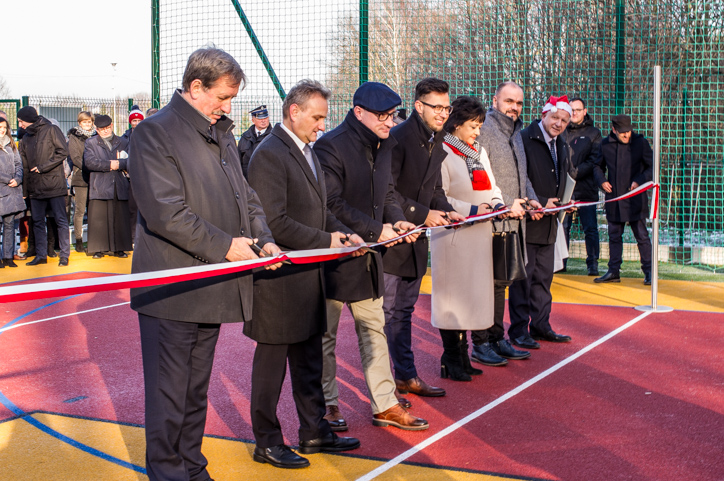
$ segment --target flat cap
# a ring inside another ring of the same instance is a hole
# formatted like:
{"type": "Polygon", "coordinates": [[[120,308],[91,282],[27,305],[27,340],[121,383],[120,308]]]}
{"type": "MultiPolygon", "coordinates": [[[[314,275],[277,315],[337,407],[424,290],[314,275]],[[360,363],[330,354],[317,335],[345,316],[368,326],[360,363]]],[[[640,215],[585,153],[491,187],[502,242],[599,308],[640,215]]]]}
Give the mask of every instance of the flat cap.
{"type": "Polygon", "coordinates": [[[375,112],[386,112],[402,103],[401,97],[385,84],[377,82],[366,82],[359,87],[354,94],[353,99],[353,106],[359,106],[367,110],[375,112]]]}
{"type": "Polygon", "coordinates": [[[624,133],[632,131],[632,124],[631,117],[624,114],[619,114],[621,115],[614,116],[611,120],[612,125],[615,130],[619,133],[624,133]]]}
{"type": "Polygon", "coordinates": [[[95,120],[95,124],[96,128],[104,128],[110,126],[112,123],[112,119],[110,116],[101,114],[100,115],[96,115],[95,120]]]}

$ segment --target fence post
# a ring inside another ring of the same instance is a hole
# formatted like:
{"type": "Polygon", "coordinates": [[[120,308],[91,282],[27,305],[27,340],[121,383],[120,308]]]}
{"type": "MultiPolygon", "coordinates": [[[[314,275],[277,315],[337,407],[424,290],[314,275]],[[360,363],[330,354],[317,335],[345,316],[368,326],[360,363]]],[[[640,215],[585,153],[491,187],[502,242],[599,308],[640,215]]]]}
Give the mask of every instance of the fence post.
{"type": "Polygon", "coordinates": [[[160,15],[159,0],[152,0],[151,4],[152,20],[151,18],[152,32],[152,107],[156,108],[160,108],[160,15]]]}
{"type": "Polygon", "coordinates": [[[22,107],[25,107],[29,105],[30,104],[29,100],[29,96],[23,96],[21,97],[22,107]]]}
{"type": "Polygon", "coordinates": [[[625,105],[625,44],[626,40],[625,35],[625,5],[624,0],[616,0],[616,87],[615,110],[616,115],[623,113],[625,105]]]}
{"type": "Polygon", "coordinates": [[[368,81],[369,63],[368,55],[369,51],[368,41],[369,39],[369,0],[360,0],[359,9],[359,83],[360,85],[368,81]]]}
{"type": "MultiPolygon", "coordinates": [[[[128,113],[129,111],[129,114],[133,107],[134,101],[134,99],[132,98],[128,98],[128,113]]],[[[131,127],[130,120],[128,123],[128,129],[132,128],[131,127]]]]}

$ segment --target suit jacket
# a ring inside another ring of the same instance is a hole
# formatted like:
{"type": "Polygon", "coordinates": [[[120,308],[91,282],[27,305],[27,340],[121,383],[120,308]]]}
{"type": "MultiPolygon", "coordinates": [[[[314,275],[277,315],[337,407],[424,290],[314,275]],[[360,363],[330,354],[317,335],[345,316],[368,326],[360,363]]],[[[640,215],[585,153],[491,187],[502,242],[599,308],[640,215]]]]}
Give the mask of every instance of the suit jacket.
{"type": "MultiPolygon", "coordinates": [[[[230,119],[223,117],[214,126],[215,136],[209,130],[209,122],[177,92],[169,104],[158,113],[138,125],[131,139],[132,156],[128,165],[133,184],[133,193],[138,205],[139,217],[132,267],[134,273],[193,266],[223,262],[234,237],[257,237],[262,245],[273,240],[256,194],[246,183],[242,175],[230,119]]],[[[131,307],[140,313],[158,318],[192,322],[222,323],[250,320],[252,312],[252,274],[245,272],[161,286],[131,289],[131,307]]]]}
{"type": "MultiPolygon", "coordinates": [[[[633,181],[640,185],[652,180],[653,174],[653,152],[646,138],[642,135],[633,133],[628,144],[621,143],[613,132],[601,142],[600,153],[593,171],[599,186],[608,180],[612,186],[612,193],[606,193],[606,199],[610,199],[627,193],[633,181]]],[[[605,205],[607,220],[615,222],[629,222],[644,219],[648,216],[648,195],[641,194],[632,198],[616,202],[609,203],[605,205]]]]}
{"type": "MultiPolygon", "coordinates": [[[[390,137],[381,141],[376,134],[362,124],[351,110],[342,124],[322,137],[314,146],[325,174],[327,189],[327,205],[336,217],[368,243],[374,243],[379,239],[384,223],[393,223],[406,219],[395,197],[391,174],[391,152],[397,141],[390,137]]],[[[382,297],[384,293],[384,284],[382,258],[378,252],[359,257],[349,257],[325,263],[327,298],[350,302],[382,297]]]]}
{"type": "MultiPolygon", "coordinates": [[[[277,123],[267,139],[254,150],[249,166],[249,182],[258,194],[267,217],[268,224],[278,246],[284,250],[295,250],[329,248],[331,241],[330,232],[340,231],[352,233],[332,215],[327,206],[327,195],[323,172],[318,160],[313,153],[318,181],[301,151],[284,129],[277,123]]],[[[254,306],[253,321],[245,324],[244,333],[249,337],[264,344],[291,344],[301,342],[326,330],[326,314],[323,269],[321,262],[301,265],[285,265],[276,271],[265,270],[254,273],[254,306]]]]}
{"type": "MultiPolygon", "coordinates": [[[[413,111],[409,119],[391,130],[391,136],[398,142],[392,152],[391,170],[397,198],[407,220],[417,225],[423,224],[430,210],[453,211],[454,209],[447,200],[442,184],[441,175],[441,165],[447,155],[442,147],[445,131],[436,132],[430,142],[430,136],[417,112],[413,111]]],[[[414,244],[402,243],[385,250],[383,256],[385,272],[402,277],[421,277],[426,273],[428,257],[428,239],[423,233],[414,244]]]]}
{"type": "MultiPolygon", "coordinates": [[[[521,134],[526,153],[528,176],[539,201],[544,207],[550,198],[562,198],[565,188],[568,173],[571,173],[572,169],[568,147],[563,134],[559,135],[556,139],[557,162],[559,181],[557,186],[556,173],[550,150],[539,125],[539,120],[535,120],[527,128],[522,130],[521,134]]],[[[557,232],[557,215],[547,215],[538,221],[526,220],[526,243],[534,244],[547,245],[555,243],[557,232]]]]}

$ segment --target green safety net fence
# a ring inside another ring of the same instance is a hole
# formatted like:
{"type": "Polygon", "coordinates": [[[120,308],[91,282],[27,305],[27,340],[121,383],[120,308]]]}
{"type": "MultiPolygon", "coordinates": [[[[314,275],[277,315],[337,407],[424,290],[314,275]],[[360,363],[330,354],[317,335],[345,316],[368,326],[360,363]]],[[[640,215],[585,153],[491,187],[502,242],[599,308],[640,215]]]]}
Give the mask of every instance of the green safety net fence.
{"type": "MultiPolygon", "coordinates": [[[[280,122],[283,93],[302,78],[315,78],[333,89],[328,128],[336,126],[350,107],[353,92],[364,79],[385,82],[400,94],[408,111],[412,106],[414,85],[424,77],[437,76],[451,83],[451,97],[473,95],[490,105],[495,87],[502,81],[512,79],[525,88],[524,122],[533,121],[549,95],[581,96],[587,101],[589,113],[606,136],[612,115],[625,112],[633,117],[635,129],[651,140],[653,120],[653,66],[663,66],[661,136],[661,260],[683,264],[724,266],[724,179],[724,3],[720,0],[343,0],[277,0],[273,1],[241,0],[153,0],[154,93],[162,106],[179,86],[187,57],[196,49],[211,43],[229,52],[240,62],[250,82],[232,105],[238,136],[251,124],[247,112],[262,103],[269,107],[272,122],[280,122]]],[[[574,226],[572,256],[581,254],[581,230],[574,226]]],[[[605,215],[598,218],[602,244],[607,240],[605,215]]],[[[633,260],[639,255],[632,244],[624,252],[633,260]]]]}

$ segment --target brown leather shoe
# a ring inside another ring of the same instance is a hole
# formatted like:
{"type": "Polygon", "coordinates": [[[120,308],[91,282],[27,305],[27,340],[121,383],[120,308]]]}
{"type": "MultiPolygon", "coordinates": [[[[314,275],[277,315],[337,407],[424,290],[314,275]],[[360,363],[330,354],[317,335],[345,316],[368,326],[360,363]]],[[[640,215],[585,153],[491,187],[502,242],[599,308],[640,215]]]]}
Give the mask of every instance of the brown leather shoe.
{"type": "Polygon", "coordinates": [[[348,430],[348,426],[346,422],[342,416],[340,411],[336,405],[327,405],[327,414],[323,417],[329,422],[332,432],[342,432],[348,430]]]}
{"type": "Polygon", "coordinates": [[[412,404],[408,399],[404,398],[397,388],[395,388],[395,390],[394,394],[396,398],[402,407],[408,409],[412,407],[412,404]]]}
{"type": "Polygon", "coordinates": [[[405,430],[425,430],[429,428],[429,424],[426,420],[413,416],[404,408],[399,404],[398,404],[381,413],[375,414],[373,416],[373,425],[381,427],[393,426],[405,430]]]}
{"type": "Polygon", "coordinates": [[[409,393],[419,395],[417,396],[436,397],[445,396],[446,393],[444,389],[435,387],[429,385],[418,376],[407,381],[402,381],[398,379],[395,379],[396,386],[400,393],[405,394],[409,393]]]}

